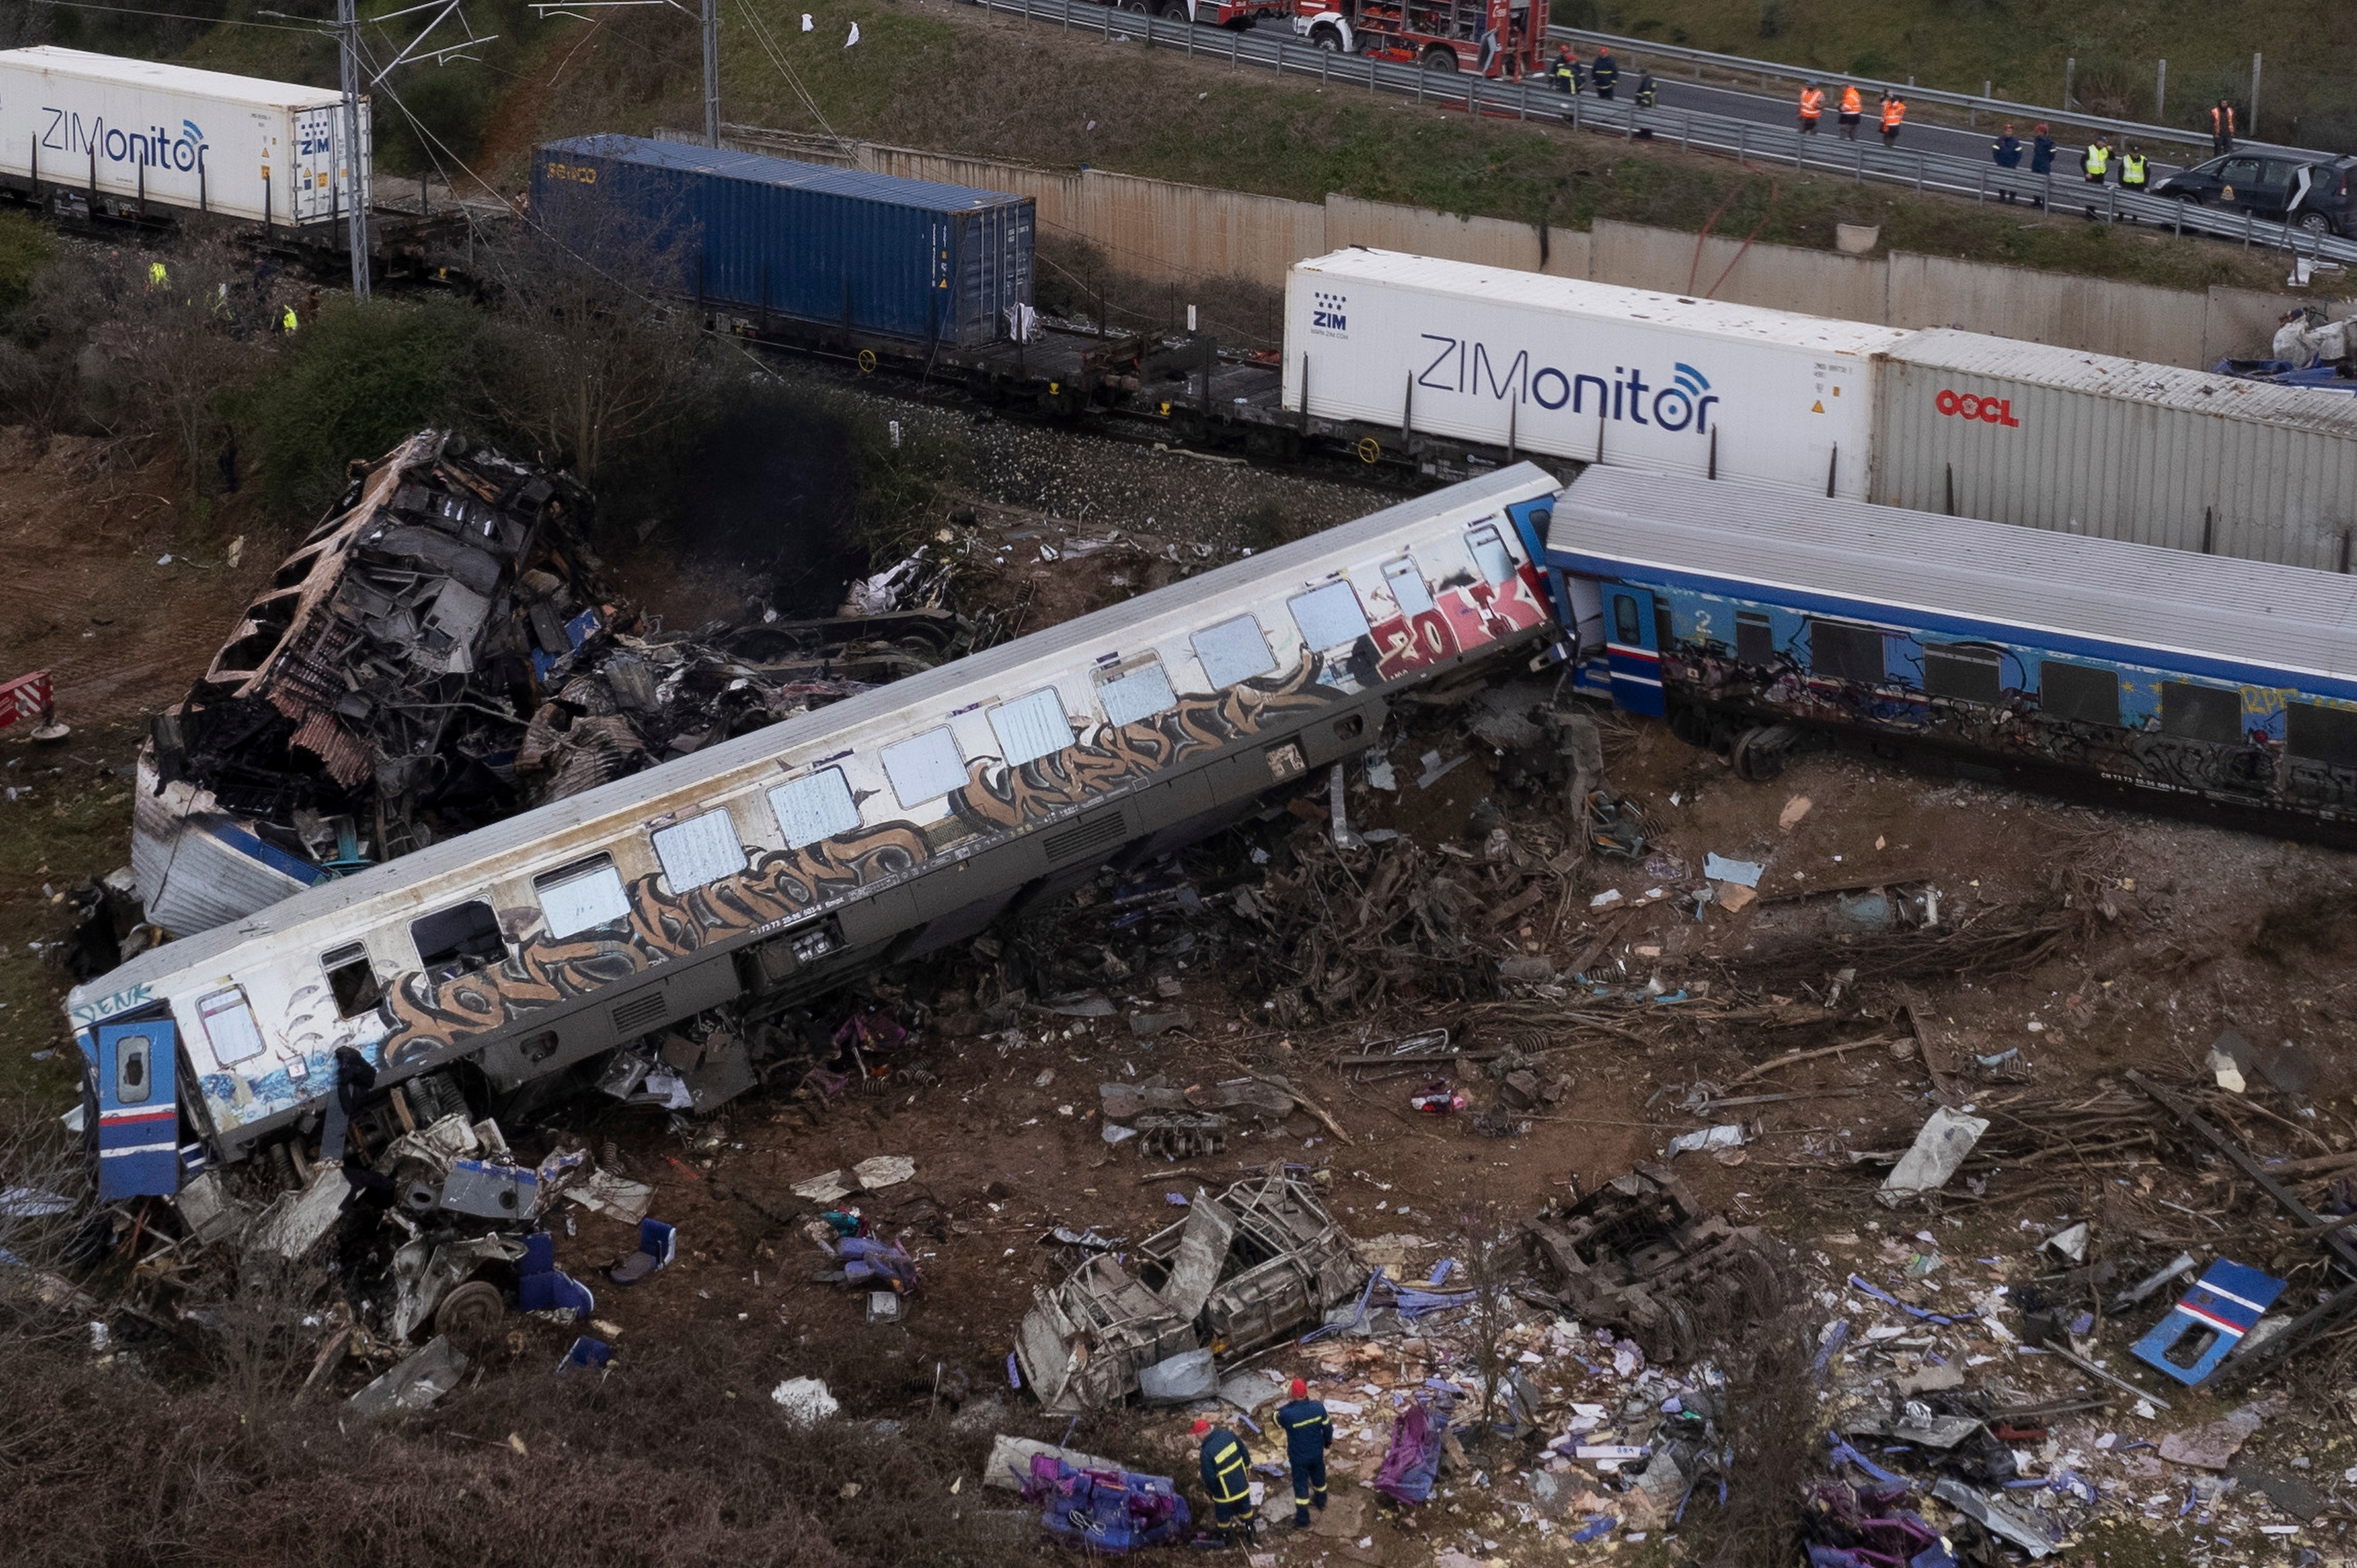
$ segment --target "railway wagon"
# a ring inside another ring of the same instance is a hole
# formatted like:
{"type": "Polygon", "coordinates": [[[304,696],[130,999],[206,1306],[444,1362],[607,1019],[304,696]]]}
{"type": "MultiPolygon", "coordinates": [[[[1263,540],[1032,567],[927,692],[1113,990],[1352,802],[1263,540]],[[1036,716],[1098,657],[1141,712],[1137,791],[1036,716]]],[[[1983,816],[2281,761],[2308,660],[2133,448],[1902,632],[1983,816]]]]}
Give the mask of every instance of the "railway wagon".
{"type": "Polygon", "coordinates": [[[1808,732],[1845,737],[1886,755],[1933,761],[1964,776],[2217,807],[2227,820],[2346,840],[2357,811],[2357,579],[2344,575],[1711,481],[1591,467],[1554,506],[1545,559],[1562,585],[1600,600],[1601,626],[1583,639],[1583,676],[1626,711],[1664,717],[1684,739],[1731,750],[1740,771],[1764,778],[1808,732]]]}
{"type": "Polygon", "coordinates": [[[1209,832],[1284,785],[1371,744],[1394,695],[1455,668],[1558,640],[1535,558],[1558,480],[1523,466],[1421,498],[302,892],[232,923],[153,949],[70,993],[67,1008],[86,1063],[102,1197],[174,1192],[184,1170],[242,1158],[271,1141],[315,1130],[336,1081],[339,1047],[357,1049],[393,1083],[432,1072],[476,1104],[496,1108],[601,1055],[710,1008],[778,1008],[877,966],[962,942],[1001,914],[1209,832]]]}

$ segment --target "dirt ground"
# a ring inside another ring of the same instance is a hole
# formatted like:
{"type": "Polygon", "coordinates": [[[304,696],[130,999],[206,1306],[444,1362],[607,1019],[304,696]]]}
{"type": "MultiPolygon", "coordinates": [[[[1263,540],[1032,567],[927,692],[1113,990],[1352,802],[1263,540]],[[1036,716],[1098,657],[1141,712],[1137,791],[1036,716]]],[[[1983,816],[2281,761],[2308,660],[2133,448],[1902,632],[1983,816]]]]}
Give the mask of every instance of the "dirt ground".
{"type": "MultiPolygon", "coordinates": [[[[1519,886],[1542,894],[1472,940],[1476,983],[1461,993],[1394,992],[1372,1012],[1291,995],[1299,950],[1236,912],[1235,896],[1322,854],[1324,791],[1159,871],[1187,891],[1133,921],[1112,877],[1018,931],[862,989],[915,1026],[913,1038],[838,1100],[742,1101],[704,1124],[583,1101],[508,1131],[522,1154],[565,1144],[655,1187],[652,1214],[679,1227],[679,1262],[632,1290],[598,1285],[597,1319],[627,1379],[633,1348],[717,1327],[780,1376],[822,1375],[856,1414],[909,1420],[963,1405],[965,1420],[1053,1438],[1065,1433],[1006,1384],[1019,1316],[1073,1262],[1046,1236],[1058,1223],[1136,1241],[1181,1216],[1174,1199],[1285,1161],[1318,1172],[1339,1219],[1424,1271],[1480,1211],[1518,1217],[1661,1156],[1670,1138],[1731,1118],[1683,1107],[1742,1095],[1743,1147],[1675,1161],[1704,1201],[1796,1247],[1815,1316],[1850,1312],[1844,1276],[1861,1271],[1910,1291],[2031,1281],[2045,1234],[2090,1216],[2124,1264],[2190,1246],[2290,1276],[2299,1304],[2326,1283],[2320,1257],[2247,1181],[2168,1135],[2115,1139],[2117,1123],[2128,1068],[2179,1086],[2209,1082],[2203,1058],[2222,1031],[2304,1053],[2316,1076],[2296,1095],[2261,1080],[2206,1103],[2265,1157],[2319,1156],[2357,1144],[2357,1064],[2344,1045],[2357,978],[2357,865],[2342,853],[1928,777],[1845,756],[1806,756],[1773,785],[1748,785],[1655,724],[1603,714],[1608,785],[1652,824],[1640,857],[1566,859],[1562,800],[1514,789],[1464,708],[1403,714],[1378,745],[1392,784],[1350,770],[1351,827],[1391,830],[1496,901],[1519,886]],[[1332,1115],[1340,1134],[1305,1113],[1243,1134],[1223,1154],[1175,1167],[1105,1142],[1097,1086],[1162,1075],[1178,1087],[1275,1072],[1332,1115]],[[866,1323],[864,1298],[813,1279],[826,1265],[792,1184],[880,1154],[913,1158],[916,1176],[864,1199],[879,1232],[908,1237],[924,1278],[899,1324],[866,1323]],[[1440,1026],[1469,1050],[1510,1046],[1568,1090],[1495,1138],[1473,1125],[1499,1087],[1469,1062],[1454,1078],[1472,1103],[1451,1117],[1411,1111],[1416,1077],[1359,1080],[1337,1055],[1440,1026]],[[1880,1208],[1872,1191],[1940,1102],[1991,1116],[2004,1155],[1910,1211],[1880,1208]],[[1812,889],[1936,888],[1937,920],[1911,934],[1840,926],[1812,889]],[[1706,854],[1759,864],[1758,899],[1732,912],[1703,879],[1706,854]],[[1076,1018],[1028,1004],[1052,990],[1099,989],[1112,1015],[1076,1018]],[[1188,1027],[1141,1038],[1126,1015],[1177,1007],[1188,1027]],[[2034,923],[2045,935],[1968,962],[1975,941],[2034,923]],[[1498,961],[1545,957],[1552,978],[1503,983],[1498,961]]],[[[74,738],[51,749],[0,736],[6,773],[37,782],[0,820],[0,1086],[57,1100],[69,1084],[59,972],[27,942],[57,942],[66,915],[42,890],[124,863],[124,778],[142,722],[199,671],[269,562],[190,540],[135,482],[93,476],[79,452],[0,442],[0,526],[16,548],[18,595],[1,638],[16,668],[52,668],[74,738]]],[[[947,499],[937,544],[969,565],[969,590],[1028,631],[1241,553],[1230,502],[1185,510],[1202,467],[1185,457],[1122,453],[1165,488],[1118,521],[1031,510],[983,493],[947,499]]],[[[1526,1448],[1494,1455],[1421,1511],[1372,1508],[1353,1480],[1337,1483],[1360,1533],[1277,1537],[1276,1562],[1424,1563],[1443,1549],[1513,1561],[1664,1551],[1658,1530],[1580,1547],[1513,1489],[1557,1462],[1526,1448]]],[[[2293,1536],[2193,1526],[2132,1497],[2078,1538],[2106,1556],[2295,1562],[2309,1547],[2341,1554],[2337,1502],[2293,1536]]],[[[2346,1465],[2345,1341],[2295,1361],[2295,1409],[2253,1444],[2327,1481],[2346,1465]]],[[[1130,1410],[1085,1417],[1070,1440],[1151,1470],[1191,1476],[1184,1413],[1130,1410]]],[[[2114,1325],[2098,1353],[2172,1407],[2150,1422],[2117,1409],[2082,1419],[2144,1439],[2227,1408],[2136,1369],[2114,1325]]],[[[1383,1392],[1416,1380],[1325,1348],[1282,1350],[1256,1364],[1383,1392]]],[[[628,1227],[566,1208],[557,1261],[584,1278],[630,1249],[628,1227]]],[[[2029,1388],[2109,1392],[1991,1330],[1955,1330],[2029,1388]]],[[[622,553],[625,580],[696,619],[727,590],[622,553]]],[[[1323,521],[1372,509],[1382,499],[1280,481],[1288,510],[1323,521]]],[[[576,1330],[526,1321],[508,1341],[519,1369],[553,1359],[576,1330]]],[[[1924,1353],[1878,1341],[1834,1362],[1861,1385],[1924,1353]]],[[[1535,1339],[1528,1359],[1577,1381],[1567,1340],[1535,1339]]],[[[1354,1474],[1382,1444],[1372,1418],[1337,1452],[1354,1474]]],[[[1435,1330],[1418,1365],[1463,1367],[1435,1330]]]]}

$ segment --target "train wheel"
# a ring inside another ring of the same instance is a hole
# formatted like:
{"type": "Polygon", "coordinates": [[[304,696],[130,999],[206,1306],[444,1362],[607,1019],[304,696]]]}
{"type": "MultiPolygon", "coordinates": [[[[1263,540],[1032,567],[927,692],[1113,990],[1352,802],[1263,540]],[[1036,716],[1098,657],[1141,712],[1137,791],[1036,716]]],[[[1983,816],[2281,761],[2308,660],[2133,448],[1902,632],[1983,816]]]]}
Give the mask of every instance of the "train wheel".
{"type": "Polygon", "coordinates": [[[1738,776],[1749,782],[1765,782],[1781,775],[1789,760],[1799,732],[1790,725],[1780,725],[1749,728],[1737,737],[1729,758],[1738,776]]]}
{"type": "Polygon", "coordinates": [[[505,1301],[497,1286],[486,1281],[477,1280],[460,1285],[447,1294],[435,1312],[434,1324],[436,1332],[466,1348],[487,1342],[495,1335],[505,1312],[505,1301]]]}

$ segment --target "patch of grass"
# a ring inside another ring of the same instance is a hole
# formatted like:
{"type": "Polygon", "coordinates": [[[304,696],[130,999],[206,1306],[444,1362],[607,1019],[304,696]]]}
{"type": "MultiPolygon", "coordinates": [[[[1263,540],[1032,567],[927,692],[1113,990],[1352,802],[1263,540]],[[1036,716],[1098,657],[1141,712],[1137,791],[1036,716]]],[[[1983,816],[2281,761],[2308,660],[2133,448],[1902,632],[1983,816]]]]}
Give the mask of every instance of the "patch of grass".
{"type": "Polygon", "coordinates": [[[34,278],[53,259],[54,247],[48,231],[30,215],[11,211],[0,212],[0,317],[20,308],[29,297],[34,278]]]}
{"type": "Polygon", "coordinates": [[[78,734],[58,746],[38,746],[16,738],[0,742],[0,783],[19,792],[14,802],[0,795],[0,1104],[25,1101],[58,1112],[69,1107],[78,1090],[78,1055],[64,1020],[63,998],[72,983],[52,947],[70,932],[74,911],[60,898],[66,888],[129,863],[130,781],[100,774],[79,757],[127,756],[133,740],[127,735],[78,734]]]}

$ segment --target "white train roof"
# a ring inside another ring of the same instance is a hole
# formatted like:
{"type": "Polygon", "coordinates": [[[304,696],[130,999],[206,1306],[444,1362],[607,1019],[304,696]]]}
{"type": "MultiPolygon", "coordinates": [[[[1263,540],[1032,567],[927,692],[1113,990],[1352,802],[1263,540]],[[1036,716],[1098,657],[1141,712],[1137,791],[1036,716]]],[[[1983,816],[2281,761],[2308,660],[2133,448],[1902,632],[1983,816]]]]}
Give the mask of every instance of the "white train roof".
{"type": "Polygon", "coordinates": [[[1712,480],[1591,466],[1565,491],[1553,510],[1546,549],[1551,564],[1576,569],[1582,561],[1703,576],[1802,596],[1816,595],[1889,607],[1914,617],[1969,620],[2039,633],[2122,644],[2226,666],[2260,667],[2344,685],[2357,671],[2357,576],[1712,480]]]}
{"type": "Polygon", "coordinates": [[[1535,465],[1524,463],[1405,502],[749,734],[298,894],[242,920],[165,944],[72,991],[70,1008],[212,966],[244,944],[317,924],[350,931],[338,918],[374,900],[393,900],[372,924],[401,918],[500,879],[557,865],[641,828],[651,814],[702,804],[759,783],[778,783],[780,767],[862,749],[941,724],[946,715],[981,701],[1012,698],[1053,674],[1088,673],[1111,656],[1126,657],[1322,581],[1415,538],[1493,518],[1509,503],[1553,494],[1559,482],[1535,465]]]}

